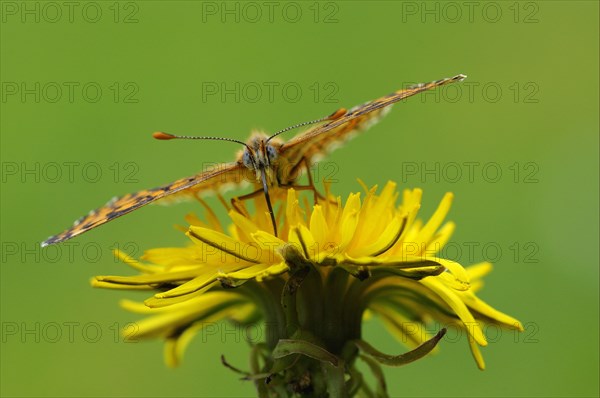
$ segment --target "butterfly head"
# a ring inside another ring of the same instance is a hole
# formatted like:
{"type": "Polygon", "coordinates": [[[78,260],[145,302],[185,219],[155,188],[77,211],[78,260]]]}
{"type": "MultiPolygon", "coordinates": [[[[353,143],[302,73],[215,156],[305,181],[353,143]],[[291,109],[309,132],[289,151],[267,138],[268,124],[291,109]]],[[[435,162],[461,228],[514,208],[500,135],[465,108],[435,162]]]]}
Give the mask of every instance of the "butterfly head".
{"type": "Polygon", "coordinates": [[[271,177],[273,169],[276,165],[278,160],[278,154],[277,143],[273,143],[267,142],[267,137],[262,134],[254,134],[247,143],[246,147],[243,151],[241,159],[244,166],[248,169],[256,172],[257,180],[260,180],[261,171],[265,171],[268,176],[271,177]]]}

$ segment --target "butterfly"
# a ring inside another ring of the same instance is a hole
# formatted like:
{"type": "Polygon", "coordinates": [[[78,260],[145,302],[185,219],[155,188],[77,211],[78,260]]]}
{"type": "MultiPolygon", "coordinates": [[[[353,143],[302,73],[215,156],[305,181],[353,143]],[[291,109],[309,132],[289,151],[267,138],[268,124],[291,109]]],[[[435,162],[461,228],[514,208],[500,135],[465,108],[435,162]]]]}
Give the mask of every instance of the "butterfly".
{"type": "Polygon", "coordinates": [[[246,142],[222,137],[200,137],[178,136],[162,132],[155,132],[153,137],[160,140],[183,139],[208,139],[235,142],[244,146],[234,162],[219,165],[211,169],[189,177],[180,179],[166,185],[114,198],[105,205],[93,211],[76,221],[71,228],[42,242],[42,247],[65,241],[156,201],[169,197],[193,196],[203,193],[216,191],[225,186],[239,186],[246,182],[252,182],[258,190],[237,199],[246,199],[261,193],[265,195],[275,235],[277,235],[277,227],[268,190],[293,186],[300,172],[304,168],[310,177],[309,168],[314,162],[351,138],[354,134],[371,126],[390,110],[392,104],[419,93],[447,84],[462,81],[467,76],[460,74],[453,77],[415,85],[399,90],[380,98],[349,109],[342,108],[323,118],[291,126],[269,136],[261,132],[254,132],[246,142]],[[308,125],[317,125],[285,142],[279,139],[279,135],[290,130],[308,125]]]}

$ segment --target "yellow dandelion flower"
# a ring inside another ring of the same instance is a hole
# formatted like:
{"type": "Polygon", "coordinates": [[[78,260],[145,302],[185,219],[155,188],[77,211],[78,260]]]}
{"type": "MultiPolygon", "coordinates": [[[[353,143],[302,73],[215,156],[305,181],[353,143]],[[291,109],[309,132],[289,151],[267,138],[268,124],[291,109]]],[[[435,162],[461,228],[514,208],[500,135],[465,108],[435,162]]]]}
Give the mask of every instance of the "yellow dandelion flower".
{"type": "Polygon", "coordinates": [[[420,189],[398,191],[395,183],[388,182],[378,194],[376,187],[350,195],[344,200],[330,196],[311,205],[290,188],[285,196],[275,199],[279,235],[275,236],[264,200],[255,200],[252,212],[242,202],[229,212],[230,225],[224,229],[210,208],[204,222],[192,215],[186,219],[192,225],[185,231],[192,243],[185,247],[152,249],[146,252],[140,262],[118,252],[123,262],[140,272],[133,276],[98,276],[91,282],[96,287],[151,290],[155,293],[143,303],[124,301],[121,306],[131,311],[152,316],[139,322],[136,338],[162,338],[166,340],[165,357],[168,365],[180,364],[187,342],[207,324],[226,318],[243,326],[261,320],[266,326],[266,342],[253,345],[251,370],[243,374],[255,382],[260,395],[279,390],[350,395],[370,391],[355,366],[356,358],[363,358],[378,380],[378,393],[385,396],[385,386],[379,364],[400,366],[420,358],[434,349],[446,331],[444,327],[436,334],[430,333],[431,325],[450,325],[465,333],[476,364],[481,370],[485,366],[479,347],[487,345],[482,326],[489,323],[522,331],[522,325],[515,319],[494,309],[476,296],[483,276],[491,271],[491,264],[483,263],[464,268],[460,264],[437,255],[455,230],[454,222],[444,222],[454,195],[447,193],[428,222],[417,219],[422,193],[420,189]],[[392,334],[413,350],[398,356],[382,354],[361,338],[361,327],[367,313],[377,316],[392,334]]]}

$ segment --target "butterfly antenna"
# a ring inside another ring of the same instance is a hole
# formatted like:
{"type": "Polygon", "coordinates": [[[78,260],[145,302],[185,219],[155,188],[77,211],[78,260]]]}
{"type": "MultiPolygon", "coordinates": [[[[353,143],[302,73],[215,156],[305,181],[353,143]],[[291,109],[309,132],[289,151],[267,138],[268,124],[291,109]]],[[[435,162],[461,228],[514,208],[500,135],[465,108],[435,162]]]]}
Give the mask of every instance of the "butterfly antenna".
{"type": "Polygon", "coordinates": [[[238,143],[248,147],[247,144],[241,141],[234,139],[224,137],[204,136],[183,136],[173,135],[168,133],[162,132],[156,132],[152,134],[154,139],[160,140],[183,139],[188,139],[209,140],[213,140],[226,141],[238,143]]]}
{"type": "Polygon", "coordinates": [[[330,115],[322,118],[310,121],[297,124],[283,129],[270,136],[266,141],[267,143],[273,138],[281,134],[291,130],[297,128],[318,123],[337,119],[342,116],[346,114],[347,110],[344,108],[340,108],[330,115]]]}

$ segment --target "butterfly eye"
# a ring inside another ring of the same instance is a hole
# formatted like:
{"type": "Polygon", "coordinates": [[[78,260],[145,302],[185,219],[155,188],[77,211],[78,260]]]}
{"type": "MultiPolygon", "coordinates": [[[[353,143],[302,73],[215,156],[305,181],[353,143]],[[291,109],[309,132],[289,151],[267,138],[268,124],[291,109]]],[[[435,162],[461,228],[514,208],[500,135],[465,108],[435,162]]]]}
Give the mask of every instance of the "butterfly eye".
{"type": "Polygon", "coordinates": [[[247,149],[245,149],[242,157],[242,161],[245,167],[252,170],[255,169],[254,163],[251,155],[247,149]]]}
{"type": "Polygon", "coordinates": [[[278,154],[274,147],[270,145],[267,145],[266,150],[269,161],[272,162],[277,159],[278,155],[278,154]]]}

